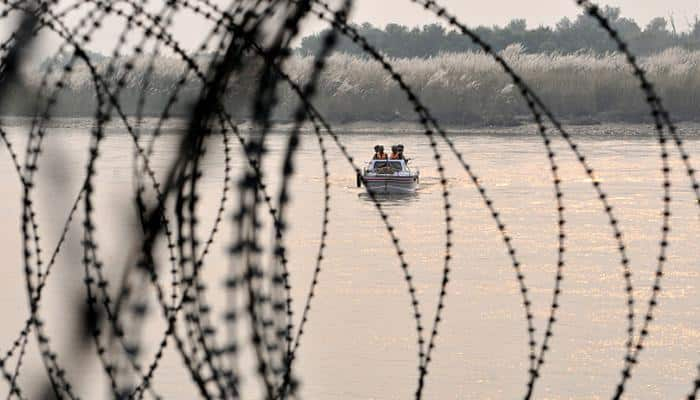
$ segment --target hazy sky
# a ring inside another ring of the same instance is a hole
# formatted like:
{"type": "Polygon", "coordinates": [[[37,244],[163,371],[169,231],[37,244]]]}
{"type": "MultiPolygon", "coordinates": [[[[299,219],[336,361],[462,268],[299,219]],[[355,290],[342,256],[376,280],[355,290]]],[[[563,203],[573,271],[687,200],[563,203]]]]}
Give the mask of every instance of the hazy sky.
{"type": "MultiPolygon", "coordinates": [[[[502,25],[514,18],[525,18],[530,26],[545,25],[552,25],[564,16],[575,17],[580,11],[574,0],[443,0],[438,2],[458,16],[461,20],[470,25],[502,25]]],[[[681,29],[687,19],[692,21],[695,15],[700,15],[700,0],[606,0],[596,2],[601,5],[607,5],[620,7],[624,16],[631,17],[645,25],[652,17],[673,15],[681,29]]],[[[383,25],[389,22],[396,21],[411,25],[423,25],[431,14],[406,0],[356,0],[353,21],[369,21],[373,23],[383,25]]]]}
{"type": "MultiPolygon", "coordinates": [[[[541,25],[553,25],[564,16],[573,18],[581,12],[573,0],[442,0],[438,3],[443,5],[469,26],[486,25],[503,25],[515,18],[526,18],[530,27],[541,25]]],[[[432,14],[408,0],[356,0],[351,20],[358,23],[370,22],[380,27],[392,22],[413,26],[437,22],[432,14]]],[[[600,0],[597,4],[616,6],[622,8],[622,15],[636,20],[640,25],[644,25],[652,18],[658,16],[674,16],[678,30],[686,30],[689,24],[700,12],[700,0],[600,0]]],[[[182,46],[188,49],[194,49],[209,30],[210,24],[192,14],[182,13],[176,20],[172,31],[182,46]]],[[[102,31],[93,37],[92,49],[108,54],[123,26],[123,21],[113,18],[104,22],[102,31]]],[[[303,32],[304,35],[323,29],[325,25],[310,17],[303,32]]],[[[49,39],[44,42],[39,51],[43,55],[54,48],[58,41],[49,39]]],[[[0,26],[0,37],[5,36],[12,25],[4,21],[0,26]]],[[[164,2],[152,0],[150,9],[158,9],[164,2]]],[[[213,0],[220,5],[230,4],[229,0],[213,0]]],[[[75,0],[71,0],[62,4],[73,4],[75,0]]],[[[336,5],[340,0],[328,0],[336,5]]],[[[73,17],[73,22],[77,21],[79,17],[73,17]]]]}

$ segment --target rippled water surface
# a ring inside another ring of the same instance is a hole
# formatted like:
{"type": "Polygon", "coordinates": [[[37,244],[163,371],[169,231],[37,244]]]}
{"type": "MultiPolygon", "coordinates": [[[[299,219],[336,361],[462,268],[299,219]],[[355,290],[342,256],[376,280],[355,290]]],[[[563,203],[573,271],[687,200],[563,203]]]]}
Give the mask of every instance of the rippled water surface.
{"type": "MultiPolygon", "coordinates": [[[[307,399],[411,399],[416,386],[418,360],[415,328],[407,288],[394,248],[370,199],[355,184],[354,172],[329,138],[331,210],[327,253],[295,369],[301,381],[300,396],[307,399]]],[[[466,173],[442,144],[455,229],[451,276],[444,314],[426,386],[425,399],[511,399],[524,394],[528,365],[526,323],[515,273],[495,224],[466,173]]],[[[588,179],[568,148],[558,139],[554,141],[565,193],[567,248],[560,312],[536,394],[539,399],[610,398],[621,372],[626,336],[626,300],[619,257],[610,227],[588,179]]],[[[533,300],[539,343],[551,298],[556,260],[557,235],[554,192],[542,141],[531,126],[505,129],[464,130],[453,134],[453,140],[489,192],[512,237],[533,300]]],[[[700,240],[700,214],[674,149],[670,253],[659,306],[646,347],[629,386],[629,399],[677,399],[689,392],[700,361],[700,240]]],[[[638,313],[644,312],[659,248],[662,201],[659,147],[649,127],[621,125],[570,128],[614,206],[629,249],[638,313]]],[[[413,166],[421,171],[421,187],[415,196],[381,198],[404,248],[427,327],[432,320],[441,278],[445,233],[442,193],[428,141],[419,131],[398,129],[381,132],[374,127],[342,133],[341,138],[358,161],[370,158],[373,145],[403,143],[413,166]]],[[[116,278],[129,253],[137,220],[132,200],[132,141],[122,128],[110,128],[97,167],[96,212],[99,249],[106,271],[116,278]]],[[[42,155],[35,197],[44,254],[52,249],[84,176],[90,129],[85,121],[65,120],[50,129],[42,155]]],[[[70,333],[78,318],[71,309],[83,293],[79,215],[47,286],[42,309],[53,347],[67,364],[68,376],[87,399],[107,394],[97,359],[76,352],[70,333]]],[[[316,136],[306,132],[298,155],[290,205],[289,258],[297,323],[315,264],[322,217],[323,177],[316,136]]],[[[20,233],[20,186],[9,156],[3,154],[0,243],[5,267],[0,284],[0,352],[12,343],[27,316],[20,233]]],[[[213,305],[212,317],[220,318],[223,308],[223,277],[228,267],[227,250],[235,238],[229,222],[237,201],[235,191],[227,204],[226,225],[218,234],[204,271],[213,305]]],[[[221,141],[214,137],[209,143],[201,194],[202,236],[211,228],[220,197],[224,170],[221,141]]],[[[155,389],[167,399],[189,399],[198,394],[171,343],[153,382],[155,389]]],[[[272,193],[277,193],[281,154],[285,144],[284,130],[271,135],[265,177],[272,193]]],[[[158,140],[152,164],[161,177],[169,164],[181,130],[172,127],[158,140]]],[[[681,128],[695,165],[700,167],[700,125],[685,125],[681,128]]],[[[43,375],[34,339],[20,380],[35,380],[43,375]]],[[[9,137],[22,159],[27,125],[20,120],[8,124],[9,137]]],[[[145,329],[147,343],[159,342],[163,324],[153,321],[145,329]]],[[[234,172],[243,165],[239,145],[233,145],[234,172]]],[[[255,379],[255,374],[245,374],[244,385],[255,379]]],[[[269,250],[269,220],[264,240],[269,250]]],[[[168,282],[167,270],[160,277],[168,282]]]]}

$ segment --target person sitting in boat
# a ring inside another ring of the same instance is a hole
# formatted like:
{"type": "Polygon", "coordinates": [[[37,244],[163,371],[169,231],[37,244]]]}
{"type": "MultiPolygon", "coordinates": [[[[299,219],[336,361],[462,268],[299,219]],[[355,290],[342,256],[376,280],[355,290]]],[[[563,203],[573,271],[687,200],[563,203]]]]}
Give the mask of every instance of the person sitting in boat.
{"type": "Polygon", "coordinates": [[[391,152],[390,159],[393,160],[397,160],[401,159],[399,156],[398,146],[394,145],[391,149],[392,153],[391,152]]]}
{"type": "Polygon", "coordinates": [[[384,151],[384,147],[381,145],[377,145],[374,147],[375,153],[373,157],[373,160],[386,160],[388,159],[387,155],[384,151]]]}
{"type": "Polygon", "coordinates": [[[407,160],[404,155],[404,146],[405,145],[399,144],[395,147],[397,147],[398,159],[403,160],[407,160]]]}

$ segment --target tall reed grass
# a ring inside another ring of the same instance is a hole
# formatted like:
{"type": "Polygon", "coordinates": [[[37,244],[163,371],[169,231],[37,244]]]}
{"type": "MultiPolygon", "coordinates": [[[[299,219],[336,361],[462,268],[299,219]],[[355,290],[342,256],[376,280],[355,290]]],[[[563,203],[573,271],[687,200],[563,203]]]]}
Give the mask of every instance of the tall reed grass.
{"type": "MultiPolygon", "coordinates": [[[[648,112],[639,88],[622,57],[616,54],[597,55],[585,52],[571,55],[551,54],[526,54],[521,45],[512,45],[501,52],[503,56],[561,118],[576,121],[640,121],[647,118],[648,112]]],[[[454,124],[513,124],[527,116],[527,109],[514,86],[490,58],[479,52],[445,53],[431,58],[391,59],[391,62],[434,114],[444,122],[454,124]]],[[[415,117],[411,107],[398,87],[383,71],[380,65],[371,59],[344,54],[335,54],[330,59],[321,79],[315,105],[333,122],[374,121],[413,121],[415,117]]],[[[691,120],[700,119],[700,52],[674,48],[640,60],[676,119],[691,120]]],[[[185,67],[183,63],[174,58],[163,57],[156,60],[154,72],[145,90],[147,94],[146,115],[160,112],[185,67]]],[[[57,114],[68,116],[91,115],[94,105],[92,82],[85,67],[71,76],[70,84],[61,93],[57,114]]],[[[232,81],[227,91],[226,106],[237,118],[245,118],[257,81],[256,70],[253,66],[232,81]]],[[[127,77],[127,87],[121,98],[125,112],[134,113],[137,97],[145,85],[146,60],[138,63],[127,77]]],[[[290,59],[283,68],[293,79],[301,83],[308,78],[314,58],[298,56],[290,59]]],[[[172,114],[184,114],[201,87],[199,83],[191,76],[180,95],[172,114]]],[[[280,87],[280,101],[275,116],[282,120],[287,118],[298,102],[289,87],[280,87]]],[[[26,114],[28,106],[22,100],[30,97],[22,93],[23,89],[15,86],[14,107],[2,107],[3,114],[26,114]]],[[[29,74],[27,81],[30,88],[36,84],[38,74],[29,74]]]]}

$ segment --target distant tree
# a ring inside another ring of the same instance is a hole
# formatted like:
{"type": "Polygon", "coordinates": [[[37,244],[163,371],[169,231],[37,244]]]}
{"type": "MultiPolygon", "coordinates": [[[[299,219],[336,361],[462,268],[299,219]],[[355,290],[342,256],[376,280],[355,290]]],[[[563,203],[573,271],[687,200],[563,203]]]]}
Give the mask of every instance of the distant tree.
{"type": "Polygon", "coordinates": [[[668,29],[668,21],[662,17],[658,17],[651,20],[647,25],[643,31],[634,42],[635,46],[632,48],[643,54],[646,54],[658,52],[670,47],[681,44],[668,29]]]}
{"type": "Polygon", "coordinates": [[[445,28],[438,24],[433,24],[429,25],[425,25],[418,36],[418,47],[425,55],[430,56],[438,54],[442,50],[443,42],[445,35],[445,28]]]}
{"type": "Polygon", "coordinates": [[[619,19],[621,14],[621,10],[619,7],[615,7],[605,6],[602,13],[604,17],[606,17],[608,20],[613,22],[619,19]]]}
{"type": "Polygon", "coordinates": [[[645,29],[645,32],[654,34],[654,33],[658,34],[663,33],[668,33],[667,28],[668,22],[665,18],[661,17],[656,17],[650,21],[645,29]]]}
{"type": "Polygon", "coordinates": [[[700,19],[696,16],[693,24],[691,27],[690,31],[685,39],[686,43],[685,47],[696,50],[700,49],[700,19]]]}
{"type": "Polygon", "coordinates": [[[560,21],[556,23],[556,30],[560,32],[570,30],[572,26],[572,22],[571,21],[568,17],[563,17],[560,21]]]}
{"type": "Polygon", "coordinates": [[[510,21],[510,23],[506,26],[505,30],[509,31],[514,34],[520,33],[523,34],[526,32],[527,28],[527,23],[525,19],[515,19],[510,21]]]}
{"type": "MultiPolygon", "coordinates": [[[[617,47],[595,20],[582,13],[574,19],[564,18],[557,22],[554,28],[540,26],[529,30],[525,19],[514,19],[504,26],[482,27],[474,28],[475,32],[491,45],[493,49],[500,51],[512,44],[519,43],[524,47],[525,52],[556,52],[567,54],[582,51],[590,51],[598,54],[615,51],[617,47]]],[[[411,28],[399,24],[391,23],[380,29],[368,23],[353,25],[372,45],[389,56],[396,57],[429,57],[445,52],[464,52],[478,49],[469,39],[457,31],[449,30],[439,24],[433,24],[411,28]]],[[[611,25],[629,45],[634,52],[640,55],[648,55],[675,46],[691,49],[700,49],[700,22],[697,17],[694,24],[688,32],[674,33],[669,30],[669,21],[662,17],[653,18],[643,30],[633,19],[622,17],[620,8],[606,6],[601,11],[611,25]]],[[[323,32],[303,38],[299,50],[304,55],[314,54],[320,49],[323,32]]],[[[342,38],[334,50],[366,57],[359,47],[347,38],[342,38]]]]}
{"type": "Polygon", "coordinates": [[[623,38],[631,39],[637,37],[641,33],[641,29],[637,23],[633,20],[628,18],[621,18],[617,19],[613,25],[617,31],[621,34],[623,38]]]}

